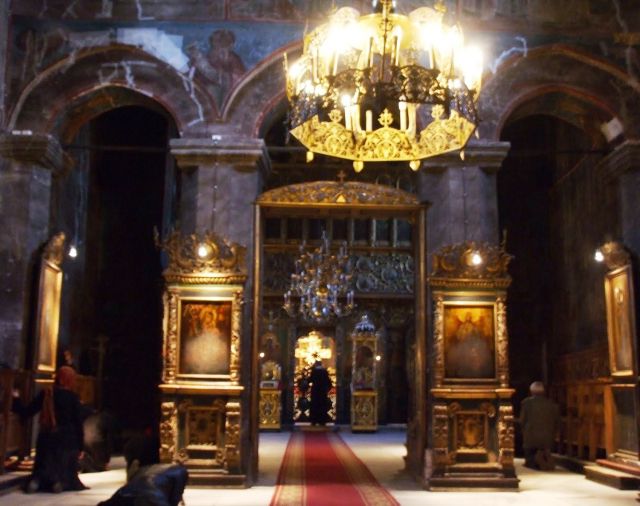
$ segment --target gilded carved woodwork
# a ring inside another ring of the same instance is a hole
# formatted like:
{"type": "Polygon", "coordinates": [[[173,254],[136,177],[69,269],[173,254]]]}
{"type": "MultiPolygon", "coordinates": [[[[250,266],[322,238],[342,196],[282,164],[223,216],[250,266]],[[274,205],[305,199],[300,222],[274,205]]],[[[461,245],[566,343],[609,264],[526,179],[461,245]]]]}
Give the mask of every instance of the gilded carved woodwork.
{"type": "Polygon", "coordinates": [[[233,398],[228,400],[225,407],[226,411],[225,432],[225,467],[231,473],[239,473],[241,469],[240,432],[241,434],[241,408],[239,399],[233,398]]]}
{"type": "Polygon", "coordinates": [[[238,384],[240,380],[240,353],[241,333],[242,311],[242,306],[244,303],[243,294],[242,290],[238,290],[233,293],[232,311],[231,332],[230,367],[230,381],[238,384]]]}
{"type": "Polygon", "coordinates": [[[434,294],[434,302],[435,306],[433,316],[434,334],[433,342],[434,352],[433,356],[434,378],[435,387],[438,388],[442,387],[444,380],[445,363],[444,362],[444,322],[443,318],[444,308],[444,297],[440,294],[434,294]]]}
{"type": "Polygon", "coordinates": [[[433,407],[433,462],[435,467],[442,468],[450,463],[449,448],[449,424],[450,412],[448,406],[443,403],[436,403],[433,407]]]}
{"type": "Polygon", "coordinates": [[[452,425],[454,429],[453,441],[455,453],[462,452],[478,452],[484,454],[490,451],[489,431],[490,429],[490,419],[494,418],[496,414],[495,406],[488,402],[484,402],[479,405],[477,409],[463,409],[459,403],[455,402],[449,405],[449,415],[452,420],[452,425]]]}
{"type": "Polygon", "coordinates": [[[515,435],[513,409],[511,405],[500,405],[498,413],[498,428],[499,450],[499,463],[504,467],[508,467],[513,468],[515,451],[515,435]]]}
{"type": "Polygon", "coordinates": [[[225,284],[220,286],[212,285],[199,286],[195,285],[177,285],[171,284],[166,288],[164,298],[165,324],[163,350],[164,355],[163,374],[163,381],[165,385],[187,381],[205,383],[212,381],[232,382],[230,384],[239,384],[241,363],[242,307],[244,303],[243,289],[225,284]],[[182,312],[190,305],[203,305],[205,304],[220,304],[223,310],[226,304],[230,304],[230,323],[227,330],[221,329],[224,335],[228,330],[228,343],[229,369],[223,373],[201,374],[195,374],[181,369],[185,365],[180,357],[181,340],[188,337],[181,328],[187,324],[182,321],[182,312]]]}
{"type": "Polygon", "coordinates": [[[232,243],[212,232],[186,235],[178,231],[174,231],[161,241],[156,230],[156,245],[162,249],[168,256],[168,265],[163,274],[164,278],[170,283],[201,284],[230,284],[243,283],[247,278],[246,263],[246,248],[236,243],[232,243]]]}
{"type": "Polygon", "coordinates": [[[165,320],[164,339],[163,347],[164,349],[164,358],[163,379],[164,383],[173,383],[176,379],[177,357],[178,335],[178,312],[179,298],[177,293],[169,291],[165,291],[163,295],[165,320]]]}
{"type": "Polygon", "coordinates": [[[204,450],[212,452],[218,458],[217,452],[220,444],[224,437],[224,426],[225,404],[224,400],[219,398],[214,402],[212,406],[191,405],[187,407],[184,413],[185,425],[186,428],[185,435],[186,450],[204,450]]]}
{"type": "Polygon", "coordinates": [[[175,402],[162,402],[161,407],[160,436],[160,458],[161,462],[168,463],[172,462],[176,459],[177,449],[178,421],[178,411],[175,402]]]}
{"type": "Polygon", "coordinates": [[[429,486],[437,489],[494,486],[517,489],[518,483],[513,466],[514,444],[513,411],[509,400],[513,393],[509,386],[509,371],[506,290],[511,281],[507,269],[511,256],[506,253],[503,246],[466,242],[442,248],[434,254],[433,270],[429,279],[434,303],[432,364],[433,376],[433,419],[434,431],[433,450],[434,464],[429,486]]]}
{"type": "Polygon", "coordinates": [[[259,425],[261,429],[280,429],[281,425],[281,391],[276,388],[270,389],[262,388],[260,389],[259,410],[259,425]]]}
{"type": "MultiPolygon", "coordinates": [[[[352,267],[351,275],[353,286],[357,293],[380,293],[412,295],[414,291],[415,277],[413,257],[410,253],[372,254],[351,254],[350,259],[352,267]]],[[[265,271],[271,274],[264,279],[263,287],[266,291],[282,293],[289,289],[291,273],[294,269],[294,260],[298,256],[295,252],[281,251],[266,251],[264,257],[265,271]]]]}
{"type": "Polygon", "coordinates": [[[504,245],[497,246],[487,243],[479,243],[472,241],[446,246],[435,252],[433,256],[432,272],[429,277],[429,282],[432,287],[448,287],[459,286],[474,289],[507,288],[511,282],[511,278],[508,273],[508,265],[513,256],[505,252],[504,245]],[[480,258],[480,263],[476,260],[480,258]]]}
{"type": "Polygon", "coordinates": [[[58,267],[61,266],[64,258],[65,250],[65,244],[66,236],[64,232],[60,232],[51,237],[51,238],[45,245],[42,257],[43,260],[51,263],[58,267]]]}
{"type": "Polygon", "coordinates": [[[377,430],[377,396],[375,392],[354,392],[352,395],[351,414],[352,418],[352,431],[368,431],[377,430]]]}
{"type": "Polygon", "coordinates": [[[415,279],[413,256],[407,253],[393,253],[388,255],[376,254],[360,255],[356,254],[352,255],[353,268],[352,277],[357,293],[376,293],[413,294],[415,279]]]}
{"type": "Polygon", "coordinates": [[[500,296],[496,298],[496,330],[497,352],[497,376],[501,387],[508,388],[509,384],[508,340],[507,323],[506,297],[500,296]]]}
{"type": "Polygon", "coordinates": [[[433,121],[417,134],[417,140],[411,137],[406,132],[390,127],[393,120],[391,113],[385,109],[378,119],[382,126],[365,137],[356,136],[341,123],[342,113],[336,109],[330,113],[330,121],[320,121],[317,116],[291,129],[291,133],[311,151],[334,157],[365,162],[381,162],[390,160],[401,161],[419,160],[449,151],[462,149],[475,129],[475,124],[456,111],[451,111],[450,117],[443,116],[444,108],[435,106],[433,121]]]}
{"type": "Polygon", "coordinates": [[[604,244],[600,249],[603,255],[605,264],[609,270],[614,270],[625,266],[631,263],[630,255],[622,243],[615,241],[611,241],[604,244]]]}
{"type": "Polygon", "coordinates": [[[377,364],[379,359],[378,352],[378,336],[375,326],[365,312],[351,334],[352,343],[351,408],[351,421],[352,431],[365,430],[377,430],[377,407],[378,403],[377,380],[377,364]]]}
{"type": "Polygon", "coordinates": [[[360,182],[318,181],[300,184],[295,184],[270,190],[264,193],[258,198],[257,203],[261,205],[287,205],[329,204],[337,207],[341,205],[352,206],[362,205],[373,206],[419,206],[419,201],[415,195],[389,186],[360,182]]]}
{"type": "Polygon", "coordinates": [[[245,248],[228,242],[212,233],[185,235],[173,231],[162,243],[156,236],[156,242],[168,255],[169,263],[163,274],[167,284],[163,296],[164,311],[163,322],[164,339],[163,344],[162,399],[161,441],[163,461],[182,461],[191,469],[190,474],[194,483],[211,486],[217,484],[242,484],[246,478],[241,450],[241,413],[239,396],[242,392],[241,379],[242,306],[244,302],[243,285],[246,280],[245,248]]]}

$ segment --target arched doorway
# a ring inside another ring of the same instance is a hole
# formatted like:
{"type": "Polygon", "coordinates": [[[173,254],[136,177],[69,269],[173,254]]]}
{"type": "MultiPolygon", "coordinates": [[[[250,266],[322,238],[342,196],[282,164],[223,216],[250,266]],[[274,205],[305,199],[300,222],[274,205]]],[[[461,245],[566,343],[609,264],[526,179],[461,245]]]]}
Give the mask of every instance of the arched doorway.
{"type": "MultiPolygon", "coordinates": [[[[308,321],[289,317],[279,310],[293,267],[293,256],[303,240],[312,246],[320,241],[325,231],[331,239],[347,241],[356,266],[356,303],[360,308],[349,317],[336,319],[330,324],[325,323],[318,328],[321,333],[335,337],[337,361],[336,423],[348,424],[350,407],[351,349],[348,338],[362,311],[370,311],[379,325],[385,327],[384,343],[390,351],[400,337],[407,352],[406,363],[399,366],[406,374],[408,388],[401,392],[382,392],[380,405],[386,416],[388,399],[405,396],[407,408],[407,468],[418,475],[421,471],[427,432],[426,407],[426,315],[424,285],[426,265],[426,211],[414,195],[387,185],[358,182],[319,181],[279,187],[264,193],[257,199],[254,271],[254,364],[259,365],[263,335],[273,336],[273,329],[279,325],[282,331],[282,354],[284,367],[289,353],[293,354],[297,337],[313,329],[308,321]],[[407,288],[391,294],[375,290],[384,283],[407,288]]],[[[397,357],[391,350],[388,357],[383,351],[381,367],[389,376],[397,377],[397,357]]],[[[293,390],[293,371],[283,370],[284,392],[293,390]]],[[[257,457],[258,421],[255,416],[252,420],[252,435],[257,457]]],[[[258,387],[252,389],[252,404],[258,413],[258,387]]],[[[282,401],[283,410],[294,401],[286,398],[286,392],[282,401]]],[[[283,422],[287,421],[288,414],[284,413],[283,422]]]]}
{"type": "Polygon", "coordinates": [[[79,373],[97,378],[95,404],[110,414],[123,434],[158,427],[159,399],[157,391],[160,375],[160,361],[162,337],[161,278],[160,254],[154,243],[154,229],[163,232],[176,220],[177,178],[167,147],[169,138],[175,136],[175,125],[164,110],[151,104],[151,107],[131,106],[117,107],[97,115],[79,127],[67,147],[77,162],[74,170],[58,179],[53,190],[53,222],[58,228],[67,229],[78,254],[66,263],[69,267],[63,290],[61,342],[73,352],[79,373]]]}
{"type": "MultiPolygon", "coordinates": [[[[572,435],[565,439],[568,433],[579,429],[572,421],[600,394],[599,406],[603,405],[602,394],[584,386],[591,374],[600,375],[597,356],[607,359],[607,349],[601,346],[606,330],[602,274],[593,260],[593,252],[608,234],[615,234],[616,198],[611,187],[602,183],[597,166],[609,150],[599,127],[598,111],[589,111],[591,105],[556,93],[542,96],[517,108],[505,123],[500,139],[511,142],[511,149],[498,176],[499,227],[507,232],[508,250],[516,257],[509,270],[514,280],[509,293],[510,304],[508,320],[512,385],[517,389],[513,400],[516,411],[533,380],[543,380],[550,388],[550,395],[558,401],[566,424],[562,426],[561,450],[588,459],[587,441],[580,442],[572,435]],[[588,374],[563,373],[563,363],[574,358],[592,365],[588,374]]],[[[594,414],[593,426],[605,423],[594,414]]],[[[604,456],[604,447],[597,451],[594,446],[592,457],[599,452],[604,456]]],[[[515,448],[522,447],[518,440],[515,448]]]]}

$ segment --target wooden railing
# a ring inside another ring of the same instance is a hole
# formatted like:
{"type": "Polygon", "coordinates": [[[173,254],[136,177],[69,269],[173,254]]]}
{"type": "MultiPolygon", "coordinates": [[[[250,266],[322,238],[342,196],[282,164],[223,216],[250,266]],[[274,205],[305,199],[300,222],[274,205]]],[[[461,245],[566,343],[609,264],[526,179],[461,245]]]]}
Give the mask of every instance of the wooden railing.
{"type": "Polygon", "coordinates": [[[582,459],[595,460],[599,453],[613,453],[613,406],[611,392],[611,380],[608,364],[608,351],[606,346],[560,356],[553,364],[554,379],[550,388],[550,395],[561,406],[562,422],[559,444],[559,451],[565,455],[582,459]]]}
{"type": "Polygon", "coordinates": [[[29,398],[31,394],[32,382],[31,371],[3,369],[0,372],[0,455],[2,459],[2,465],[0,465],[0,473],[4,473],[7,468],[17,464],[29,451],[29,426],[21,421],[20,417],[11,412],[12,398],[12,392],[15,388],[22,398],[29,398]]]}

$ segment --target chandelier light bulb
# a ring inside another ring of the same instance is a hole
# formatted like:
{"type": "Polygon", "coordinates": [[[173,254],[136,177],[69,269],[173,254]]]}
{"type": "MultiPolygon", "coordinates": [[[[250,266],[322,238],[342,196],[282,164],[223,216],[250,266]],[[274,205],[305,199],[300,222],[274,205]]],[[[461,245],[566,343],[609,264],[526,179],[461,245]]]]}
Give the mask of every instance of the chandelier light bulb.
{"type": "Polygon", "coordinates": [[[599,247],[598,249],[596,249],[594,256],[595,261],[600,263],[604,261],[604,255],[599,247]]]}
{"type": "Polygon", "coordinates": [[[197,249],[197,253],[200,258],[205,258],[210,255],[210,250],[208,246],[205,244],[200,244],[197,249]]]}
{"type": "Polygon", "coordinates": [[[71,258],[75,259],[78,255],[78,251],[75,245],[71,245],[68,252],[68,256],[71,258]]]}
{"type": "Polygon", "coordinates": [[[471,259],[472,263],[474,266],[478,266],[482,264],[483,263],[483,259],[479,252],[474,252],[472,255],[471,259]]]}

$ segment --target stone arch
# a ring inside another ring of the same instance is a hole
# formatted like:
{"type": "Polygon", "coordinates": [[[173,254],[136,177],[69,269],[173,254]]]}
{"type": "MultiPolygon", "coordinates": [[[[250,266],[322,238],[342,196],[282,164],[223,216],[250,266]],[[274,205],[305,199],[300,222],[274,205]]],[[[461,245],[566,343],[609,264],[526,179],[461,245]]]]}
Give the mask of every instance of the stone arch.
{"type": "Polygon", "coordinates": [[[282,114],[286,109],[285,77],[283,66],[284,54],[288,57],[289,61],[294,61],[302,51],[302,41],[298,41],[281,48],[273,53],[250,72],[234,90],[226,102],[222,114],[224,121],[234,125],[238,130],[254,137],[260,137],[264,136],[265,131],[275,118],[282,114]]]}
{"type": "Polygon", "coordinates": [[[634,120],[640,110],[640,84],[621,68],[604,59],[595,57],[570,46],[553,45],[537,48],[528,52],[526,56],[516,56],[506,61],[484,85],[479,102],[479,112],[482,119],[480,131],[483,138],[497,140],[507,119],[527,102],[543,103],[540,97],[550,94],[561,94],[566,101],[591,113],[597,119],[605,122],[617,116],[624,126],[626,137],[638,137],[640,129],[634,120]]]}
{"type": "MultiPolygon", "coordinates": [[[[42,72],[23,90],[10,116],[8,130],[30,130],[34,132],[60,134],[65,127],[61,118],[82,116],[82,109],[96,105],[98,113],[114,107],[136,103],[158,104],[172,116],[181,136],[202,136],[206,134],[210,124],[216,120],[217,114],[216,106],[197,79],[190,80],[167,63],[133,46],[115,44],[107,47],[94,48],[62,59],[42,72]]],[[[91,112],[85,109],[84,113],[91,117],[91,112]]]]}

